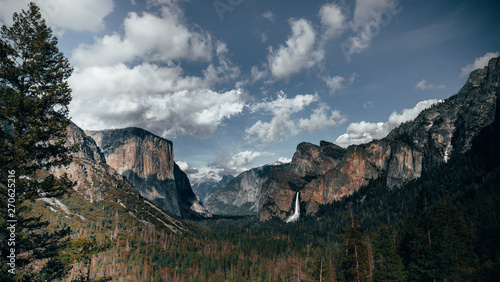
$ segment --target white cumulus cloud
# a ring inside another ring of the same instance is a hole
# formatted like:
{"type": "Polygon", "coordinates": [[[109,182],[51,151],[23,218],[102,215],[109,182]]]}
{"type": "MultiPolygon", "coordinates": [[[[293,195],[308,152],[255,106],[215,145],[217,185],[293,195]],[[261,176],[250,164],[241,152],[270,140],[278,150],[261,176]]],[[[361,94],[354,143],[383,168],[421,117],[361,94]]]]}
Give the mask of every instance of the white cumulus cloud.
{"type": "Polygon", "coordinates": [[[490,59],[500,56],[500,52],[489,52],[484,55],[484,56],[476,58],[474,62],[470,64],[469,64],[461,69],[460,77],[464,77],[468,75],[474,70],[486,67],[490,59]]]}
{"type": "Polygon", "coordinates": [[[275,153],[254,151],[246,150],[248,151],[242,151],[232,154],[226,151],[221,152],[214,161],[198,168],[193,168],[189,166],[187,162],[177,162],[180,168],[187,173],[191,181],[195,183],[218,181],[221,180],[224,175],[231,175],[235,176],[256,166],[253,162],[260,157],[270,156],[274,156],[275,153]]]}
{"type": "Polygon", "coordinates": [[[289,163],[293,160],[292,159],[285,157],[280,157],[278,160],[278,162],[283,163],[289,163]]]}
{"type": "Polygon", "coordinates": [[[267,21],[273,22],[275,20],[275,16],[271,11],[267,11],[263,13],[262,16],[263,18],[269,20],[267,21]]]}
{"type": "Polygon", "coordinates": [[[378,21],[381,14],[395,5],[394,1],[388,0],[356,0],[356,6],[354,12],[354,16],[352,24],[355,29],[360,28],[364,28],[366,24],[367,24],[373,21],[378,21]]]}
{"type": "Polygon", "coordinates": [[[324,56],[324,51],[320,49],[315,49],[316,33],[311,23],[305,19],[293,20],[293,18],[290,22],[292,33],[287,40],[285,45],[280,45],[279,48],[275,50],[271,47],[269,49],[268,61],[271,74],[278,79],[289,79],[290,76],[297,73],[303,69],[312,67],[322,60],[324,56]]]}
{"type": "Polygon", "coordinates": [[[421,111],[430,107],[440,101],[434,99],[419,102],[414,108],[409,109],[405,109],[399,113],[397,112],[392,113],[387,122],[379,122],[375,123],[363,121],[356,123],[351,123],[348,127],[346,133],[338,137],[335,143],[345,147],[354,144],[360,144],[369,142],[375,139],[380,139],[385,137],[392,130],[404,122],[412,120],[418,116],[421,111]]]}
{"type": "Polygon", "coordinates": [[[381,31],[381,29],[388,25],[391,21],[393,17],[400,13],[403,9],[398,0],[356,0],[354,15],[352,20],[349,25],[354,33],[347,40],[341,43],[340,46],[347,60],[350,61],[350,57],[361,52],[369,47],[372,41],[381,31]]]}
{"type": "Polygon", "coordinates": [[[324,80],[328,87],[329,87],[330,91],[332,94],[341,89],[343,86],[342,84],[344,80],[344,77],[340,76],[335,76],[333,77],[325,77],[324,80]]]}
{"type": "Polygon", "coordinates": [[[428,82],[424,79],[423,79],[415,85],[415,89],[424,90],[441,89],[446,89],[446,86],[444,85],[437,85],[426,83],[428,82]]]}
{"type": "Polygon", "coordinates": [[[118,63],[131,62],[135,59],[145,60],[151,62],[162,62],[167,63],[173,60],[183,59],[208,61],[212,58],[214,46],[211,37],[208,33],[200,31],[194,31],[182,22],[181,15],[176,14],[179,10],[169,7],[163,7],[161,17],[147,13],[140,15],[134,12],[129,13],[123,22],[124,32],[123,36],[117,33],[106,35],[101,38],[96,38],[94,44],[90,45],[82,44],[74,51],[71,59],[76,65],[85,67],[90,66],[110,66],[118,63]]]}
{"type": "Polygon", "coordinates": [[[313,103],[319,101],[319,96],[316,94],[298,95],[293,98],[288,98],[285,93],[281,91],[276,100],[260,102],[250,106],[251,112],[262,112],[272,114],[271,121],[258,121],[245,131],[249,140],[255,140],[260,143],[281,142],[289,139],[297,135],[301,130],[313,134],[328,127],[339,125],[347,120],[337,111],[331,111],[328,106],[322,103],[313,111],[309,118],[301,118],[297,120],[293,119],[292,115],[300,112],[313,103]]]}
{"type": "Polygon", "coordinates": [[[258,66],[253,66],[251,69],[251,71],[252,81],[255,82],[265,78],[269,75],[268,71],[265,67],[261,68],[257,67],[258,66]]]}
{"type": "Polygon", "coordinates": [[[290,119],[291,115],[300,111],[313,102],[319,99],[319,95],[298,95],[293,98],[288,98],[284,92],[280,92],[276,100],[260,102],[253,105],[250,108],[253,113],[260,111],[267,113],[271,113],[273,116],[270,122],[264,122],[260,120],[250,127],[245,130],[248,139],[255,138],[259,143],[278,142],[286,140],[296,135],[299,131],[294,121],[290,119]]]}
{"type": "Polygon", "coordinates": [[[363,108],[368,109],[373,107],[374,105],[375,104],[371,101],[369,101],[363,104],[363,108]]]}
{"type": "Polygon", "coordinates": [[[347,121],[347,118],[341,114],[338,110],[330,111],[329,107],[323,104],[313,111],[312,115],[307,119],[299,119],[299,127],[304,131],[311,134],[315,134],[320,131],[328,127],[335,126],[342,124],[347,121]]]}
{"type": "Polygon", "coordinates": [[[239,76],[240,70],[227,58],[228,49],[225,43],[213,39],[210,34],[196,26],[190,26],[185,22],[183,12],[174,0],[148,1],[148,5],[159,5],[157,14],[130,12],[123,22],[123,34],[115,33],[96,38],[92,45],[81,45],[74,51],[71,59],[76,65],[75,71],[69,82],[73,90],[73,100],[70,106],[71,114],[75,122],[85,129],[100,129],[133,126],[139,126],[167,138],[190,135],[200,138],[209,137],[226,120],[242,112],[246,104],[243,92],[239,87],[220,91],[215,89],[217,84],[232,81],[239,76]],[[181,66],[184,61],[193,61],[203,67],[200,74],[193,75],[187,74],[181,66]]]}
{"type": "Polygon", "coordinates": [[[347,21],[341,10],[339,6],[333,3],[329,3],[331,4],[326,4],[321,7],[319,13],[319,17],[322,24],[325,30],[324,35],[326,39],[328,39],[339,36],[344,32],[347,26],[345,21],[347,21]]]}
{"type": "MultiPolygon", "coordinates": [[[[47,21],[48,24],[62,30],[69,29],[77,31],[86,31],[95,32],[105,27],[104,18],[113,11],[114,5],[112,0],[87,0],[83,1],[75,0],[36,0],[35,2],[40,8],[43,16],[47,21]]],[[[21,12],[21,9],[28,10],[28,3],[33,0],[1,0],[0,22],[6,23],[10,25],[12,22],[12,16],[14,12],[21,12]]]]}
{"type": "Polygon", "coordinates": [[[123,64],[107,67],[93,67],[78,71],[70,78],[70,84],[73,89],[73,100],[70,107],[73,119],[78,125],[86,129],[101,129],[134,126],[140,126],[168,138],[174,138],[181,135],[192,135],[202,138],[210,136],[223,121],[234,115],[241,113],[245,105],[245,101],[241,90],[232,90],[224,92],[213,91],[207,87],[211,84],[205,78],[183,75],[181,67],[159,67],[152,64],[144,63],[133,68],[129,68],[123,64]]]}
{"type": "Polygon", "coordinates": [[[344,77],[340,76],[329,77],[329,76],[324,77],[323,79],[330,90],[330,94],[334,94],[340,90],[344,89],[347,85],[349,85],[353,84],[356,79],[356,73],[353,73],[350,77],[349,79],[345,79],[344,77]]]}

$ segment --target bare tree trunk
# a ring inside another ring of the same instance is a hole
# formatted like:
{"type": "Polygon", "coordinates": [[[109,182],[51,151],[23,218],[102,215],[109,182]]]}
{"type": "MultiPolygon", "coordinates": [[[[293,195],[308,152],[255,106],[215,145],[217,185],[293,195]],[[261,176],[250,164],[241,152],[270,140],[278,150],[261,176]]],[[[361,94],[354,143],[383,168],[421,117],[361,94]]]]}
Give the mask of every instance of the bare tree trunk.
{"type": "Polygon", "coordinates": [[[88,261],[87,268],[86,278],[85,281],[90,281],[90,271],[92,263],[92,257],[90,257],[88,261]]]}
{"type": "Polygon", "coordinates": [[[361,277],[359,267],[359,260],[357,251],[357,247],[355,244],[355,253],[356,263],[356,267],[357,281],[361,281],[361,277]]]}
{"type": "Polygon", "coordinates": [[[322,265],[322,260],[320,260],[320,282],[322,282],[322,270],[323,272],[322,265]]]}

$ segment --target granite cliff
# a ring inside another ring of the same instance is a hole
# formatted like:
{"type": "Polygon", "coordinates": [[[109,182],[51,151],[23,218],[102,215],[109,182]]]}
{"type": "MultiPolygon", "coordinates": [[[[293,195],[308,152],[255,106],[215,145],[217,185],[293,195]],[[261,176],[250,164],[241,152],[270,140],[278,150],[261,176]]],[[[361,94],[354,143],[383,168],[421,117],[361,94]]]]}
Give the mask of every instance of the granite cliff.
{"type": "Polygon", "coordinates": [[[74,189],[81,194],[92,203],[103,200],[107,192],[107,188],[117,186],[119,181],[123,181],[123,178],[113,169],[106,165],[104,156],[93,139],[86,135],[83,130],[73,123],[70,123],[67,129],[66,147],[76,146],[76,150],[72,154],[72,161],[68,166],[55,168],[54,173],[59,176],[66,172],[70,179],[76,182],[74,189]]]}
{"type": "Polygon", "coordinates": [[[272,168],[278,166],[274,165],[267,165],[251,169],[240,174],[232,179],[207,198],[205,205],[210,213],[221,215],[253,215],[257,214],[262,185],[267,179],[272,168]]]}
{"type": "Polygon", "coordinates": [[[108,165],[113,168],[137,189],[141,195],[155,203],[165,210],[182,217],[210,216],[207,212],[192,191],[189,181],[185,173],[174,162],[172,142],[157,136],[145,130],[138,128],[121,129],[97,131],[86,131],[86,133],[94,139],[104,155],[108,165]]]}
{"type": "Polygon", "coordinates": [[[235,177],[231,175],[224,175],[220,181],[214,181],[206,182],[194,183],[192,186],[193,191],[197,196],[200,201],[205,204],[208,199],[209,196],[213,194],[218,190],[229,182],[235,177]]]}
{"type": "Polygon", "coordinates": [[[471,150],[472,142],[482,129],[495,122],[500,78],[500,59],[496,58],[490,61],[487,67],[473,71],[465,84],[457,94],[423,111],[412,121],[402,124],[388,134],[385,138],[360,145],[352,145],[345,149],[322,142],[319,147],[311,144],[300,144],[289,168],[276,168],[272,170],[268,179],[263,185],[259,209],[259,220],[267,220],[274,217],[284,219],[293,212],[293,203],[296,192],[300,192],[301,210],[308,214],[314,214],[320,205],[330,203],[353,193],[373,179],[383,178],[388,189],[396,189],[407,182],[420,177],[422,173],[448,161],[454,152],[463,153],[471,150]]]}
{"type": "Polygon", "coordinates": [[[91,217],[100,216],[105,218],[100,218],[114,226],[119,224],[119,215],[127,219],[130,224],[139,224],[149,229],[166,230],[176,233],[190,232],[182,222],[174,216],[161,210],[157,205],[149,202],[128,182],[114,169],[107,164],[104,155],[93,139],[86,135],[84,131],[71,122],[67,129],[66,147],[77,147],[72,154],[72,161],[68,166],[54,168],[53,171],[40,173],[50,173],[60,177],[64,172],[76,185],[72,188],[78,193],[74,193],[68,198],[61,199],[49,198],[39,198],[38,202],[43,203],[54,213],[62,212],[65,216],[60,220],[78,221],[77,226],[91,224],[91,217]],[[106,211],[115,209],[116,213],[107,216],[105,212],[97,211],[96,206],[106,207],[106,211]]]}

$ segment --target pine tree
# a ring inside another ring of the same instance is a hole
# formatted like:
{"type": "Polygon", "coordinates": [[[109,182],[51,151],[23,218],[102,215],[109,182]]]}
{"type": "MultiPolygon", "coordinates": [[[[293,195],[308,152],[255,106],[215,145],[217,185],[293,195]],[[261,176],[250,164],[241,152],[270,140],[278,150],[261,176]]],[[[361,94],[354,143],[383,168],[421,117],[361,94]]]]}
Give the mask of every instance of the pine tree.
{"type": "Polygon", "coordinates": [[[313,258],[311,262],[309,273],[309,280],[312,281],[332,281],[331,277],[329,261],[325,260],[322,250],[318,250],[313,257],[313,258]]]}
{"type": "Polygon", "coordinates": [[[346,230],[344,237],[344,246],[342,250],[342,255],[340,264],[341,266],[341,273],[344,281],[369,281],[369,269],[370,269],[367,246],[363,238],[363,234],[359,225],[355,221],[352,215],[349,218],[350,223],[346,230]]]}
{"type": "Polygon", "coordinates": [[[431,225],[429,213],[429,203],[425,189],[422,189],[417,202],[417,208],[414,214],[410,214],[404,224],[401,236],[400,247],[400,254],[404,264],[408,272],[408,279],[411,281],[431,281],[435,279],[435,264],[432,249],[432,240],[433,232],[431,232],[431,225]]]}
{"type": "Polygon", "coordinates": [[[65,244],[65,238],[69,233],[69,228],[56,230],[52,232],[42,231],[49,223],[30,214],[30,203],[40,197],[58,197],[64,194],[74,185],[66,176],[58,178],[52,176],[42,177],[40,173],[61,165],[66,165],[70,162],[69,149],[64,147],[66,130],[68,123],[68,108],[71,98],[71,92],[67,80],[72,72],[69,62],[57,48],[57,41],[41,16],[40,10],[34,3],[30,3],[28,10],[13,14],[13,23],[12,27],[2,26],[0,41],[0,186],[2,203],[11,203],[9,210],[3,205],[0,211],[1,247],[0,268],[0,281],[8,281],[12,279],[35,280],[39,274],[48,280],[65,276],[70,267],[57,258],[57,254],[65,244]],[[7,257],[11,247],[15,253],[15,275],[6,271],[7,257]],[[15,246],[6,246],[3,242],[15,235],[15,246]],[[5,228],[13,224],[15,232],[11,233],[5,228]],[[37,274],[33,272],[35,262],[39,262],[37,274]],[[40,262],[45,262],[40,270],[40,262]],[[6,220],[18,220],[14,223],[6,220]]]}
{"type": "Polygon", "coordinates": [[[430,209],[424,189],[420,197],[420,203],[415,214],[410,215],[405,224],[403,231],[401,243],[401,255],[408,271],[408,278],[411,280],[436,280],[440,281],[449,280],[470,280],[479,260],[473,250],[471,236],[468,227],[456,208],[447,196],[443,197],[437,205],[430,209]]]}
{"type": "Polygon", "coordinates": [[[430,213],[431,217],[431,227],[434,232],[432,249],[435,256],[436,279],[441,280],[461,280],[472,274],[479,260],[473,250],[471,236],[468,227],[456,208],[451,201],[449,197],[445,196],[441,200],[438,205],[432,208],[430,213]]]}
{"type": "MultiPolygon", "coordinates": [[[[95,238],[90,239],[86,238],[83,238],[71,241],[66,245],[66,251],[61,255],[61,259],[68,265],[72,265],[76,261],[81,261],[85,265],[86,271],[78,276],[74,281],[91,281],[90,277],[90,273],[92,261],[93,257],[97,254],[109,248],[111,245],[109,241],[101,244],[98,243],[95,238]]],[[[108,277],[104,277],[101,281],[107,281],[108,277]]]]}
{"type": "Polygon", "coordinates": [[[406,281],[406,275],[402,261],[397,251],[395,233],[391,227],[383,225],[377,231],[374,236],[374,241],[373,241],[375,265],[374,274],[374,281],[406,281]]]}

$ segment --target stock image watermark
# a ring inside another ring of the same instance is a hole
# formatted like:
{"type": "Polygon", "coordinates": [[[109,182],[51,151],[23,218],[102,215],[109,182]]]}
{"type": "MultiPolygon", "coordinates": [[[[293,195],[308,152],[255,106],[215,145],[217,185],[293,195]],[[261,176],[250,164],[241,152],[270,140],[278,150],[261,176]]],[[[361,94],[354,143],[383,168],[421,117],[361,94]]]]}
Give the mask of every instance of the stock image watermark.
{"type": "Polygon", "coordinates": [[[8,234],[7,239],[7,244],[9,248],[8,253],[6,257],[8,262],[8,272],[11,274],[15,274],[16,266],[16,226],[17,222],[16,215],[16,174],[15,170],[8,170],[7,187],[7,220],[6,218],[8,234]]]}
{"type": "Polygon", "coordinates": [[[227,12],[233,12],[236,7],[243,3],[244,0],[214,0],[212,4],[218,16],[221,21],[224,21],[224,14],[227,12]]]}
{"type": "Polygon", "coordinates": [[[61,7],[61,6],[66,5],[71,1],[69,0],[41,0],[36,2],[39,6],[41,10],[45,15],[47,17],[53,17],[60,13],[61,7]]]}

